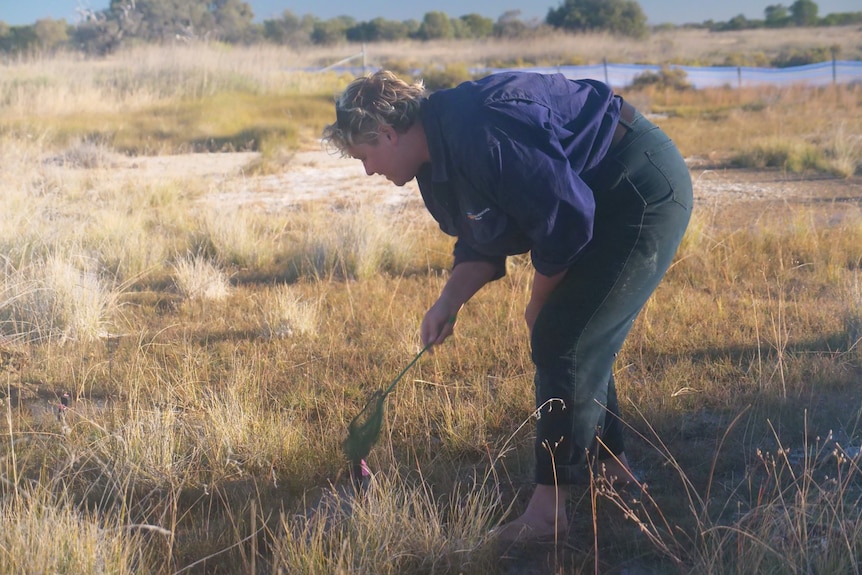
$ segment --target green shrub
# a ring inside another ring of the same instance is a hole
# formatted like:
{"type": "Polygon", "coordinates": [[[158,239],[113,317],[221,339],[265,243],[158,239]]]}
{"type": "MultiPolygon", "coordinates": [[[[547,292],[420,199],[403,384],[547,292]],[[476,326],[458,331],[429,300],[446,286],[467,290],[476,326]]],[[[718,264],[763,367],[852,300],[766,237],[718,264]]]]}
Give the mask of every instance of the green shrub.
{"type": "Polygon", "coordinates": [[[827,46],[821,46],[809,48],[793,48],[784,50],[772,61],[772,65],[778,68],[801,66],[814,63],[830,61],[833,56],[833,49],[827,46]]]}
{"type": "Polygon", "coordinates": [[[385,59],[381,61],[381,68],[391,71],[400,77],[407,78],[414,76],[418,66],[415,61],[391,59],[385,59]]]}
{"type": "Polygon", "coordinates": [[[770,139],[755,143],[753,146],[742,151],[733,158],[731,164],[737,167],[758,168],[777,168],[796,173],[812,170],[820,172],[829,172],[830,168],[822,152],[812,145],[804,142],[770,139]]]}
{"type": "Polygon", "coordinates": [[[464,64],[451,64],[443,67],[439,67],[423,70],[422,77],[427,88],[432,91],[453,87],[463,82],[468,81],[473,79],[473,75],[464,64]]]}
{"type": "Polygon", "coordinates": [[[683,69],[664,66],[657,71],[647,71],[635,77],[632,82],[630,88],[636,90],[651,87],[666,89],[681,90],[687,90],[692,89],[692,85],[687,81],[687,74],[683,69]]]}
{"type": "Polygon", "coordinates": [[[767,67],[771,64],[768,58],[763,52],[750,52],[744,53],[734,52],[725,56],[724,64],[725,66],[748,67],[767,67]]]}

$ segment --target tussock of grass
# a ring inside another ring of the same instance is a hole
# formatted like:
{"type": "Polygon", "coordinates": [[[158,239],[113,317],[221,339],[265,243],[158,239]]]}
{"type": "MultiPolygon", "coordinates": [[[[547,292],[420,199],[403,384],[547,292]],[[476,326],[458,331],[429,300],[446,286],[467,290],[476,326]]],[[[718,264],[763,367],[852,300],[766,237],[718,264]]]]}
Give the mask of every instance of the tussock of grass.
{"type": "Polygon", "coordinates": [[[788,142],[775,139],[753,143],[750,149],[744,150],[732,159],[731,164],[736,167],[757,168],[776,168],[794,173],[801,173],[807,171],[828,171],[829,166],[822,152],[812,145],[798,142],[788,142]]]}
{"type": "Polygon", "coordinates": [[[276,478],[275,469],[293,481],[304,475],[297,459],[307,446],[299,422],[291,426],[289,417],[284,417],[267,404],[271,398],[261,396],[252,366],[239,365],[232,376],[234,380],[220,389],[208,390],[196,399],[187,398],[184,405],[162,406],[151,402],[152,397],[143,394],[136,400],[132,409],[118,408],[110,428],[103,427],[93,420],[77,419],[71,432],[75,438],[99,438],[90,443],[87,456],[91,468],[95,467],[111,481],[105,486],[114,489],[129,485],[139,489],[195,488],[201,485],[219,485],[251,475],[276,478]]]}
{"type": "Polygon", "coordinates": [[[0,301],[0,324],[5,332],[34,341],[71,340],[91,341],[103,336],[107,331],[110,320],[117,318],[119,292],[106,285],[92,270],[82,270],[65,257],[56,255],[17,269],[7,264],[4,270],[2,297],[0,301]]]}
{"type": "Polygon", "coordinates": [[[120,485],[132,484],[142,486],[166,487],[176,484],[188,486],[201,462],[201,452],[190,443],[191,435],[189,427],[192,423],[176,409],[155,407],[146,410],[142,409],[129,412],[116,421],[117,425],[104,434],[103,439],[91,446],[95,461],[101,461],[105,467],[104,471],[120,485]]]}
{"type": "Polygon", "coordinates": [[[222,265],[243,268],[265,268],[272,265],[275,254],[273,248],[277,243],[281,227],[272,229],[263,218],[257,217],[246,210],[216,210],[210,209],[203,215],[201,223],[194,226],[199,232],[192,241],[196,246],[196,251],[210,252],[222,265]]]}
{"type": "Polygon", "coordinates": [[[290,265],[300,276],[329,277],[343,277],[366,279],[380,273],[401,274],[414,265],[416,245],[409,220],[401,219],[397,213],[389,213],[370,206],[352,206],[335,218],[331,210],[312,210],[305,214],[306,221],[293,234],[297,238],[288,245],[290,265]],[[403,221],[402,227],[393,227],[393,220],[403,221]]]}
{"type": "Polygon", "coordinates": [[[0,536],[0,571],[7,573],[115,573],[119,575],[138,573],[149,568],[143,548],[143,533],[149,526],[131,527],[115,520],[107,520],[96,514],[76,506],[68,495],[54,494],[41,488],[18,491],[14,497],[6,497],[0,500],[0,518],[4,526],[0,536]]]}
{"type": "Polygon", "coordinates": [[[846,122],[842,121],[832,125],[823,138],[826,154],[831,170],[838,176],[847,178],[857,174],[862,166],[862,135],[848,127],[846,122]]]}
{"type": "Polygon", "coordinates": [[[108,167],[112,164],[115,153],[113,149],[101,142],[89,140],[82,140],[81,139],[70,142],[68,147],[60,153],[45,161],[69,168],[91,169],[108,167]]]}
{"type": "Polygon", "coordinates": [[[262,319],[261,333],[267,338],[313,337],[318,333],[320,301],[307,301],[289,285],[278,285],[259,297],[260,314],[262,319]]]}
{"type": "Polygon", "coordinates": [[[430,485],[422,482],[413,483],[397,475],[391,479],[382,474],[373,483],[364,500],[357,500],[346,494],[331,493],[322,498],[310,518],[281,518],[281,532],[276,537],[273,547],[275,568],[319,575],[340,572],[370,572],[383,574],[438,572],[488,572],[494,565],[494,547],[489,541],[488,531],[492,524],[492,513],[498,506],[496,495],[475,484],[468,489],[455,488],[445,499],[436,497],[430,485]]]}
{"type": "Polygon", "coordinates": [[[280,413],[267,404],[273,399],[263,395],[259,388],[260,382],[255,373],[255,367],[239,360],[233,374],[233,379],[222,391],[214,391],[203,403],[203,422],[208,442],[205,446],[213,464],[221,465],[233,472],[259,474],[271,473],[275,469],[298,476],[297,465],[304,450],[307,449],[300,420],[280,413]]]}
{"type": "Polygon", "coordinates": [[[230,283],[226,274],[204,256],[192,256],[181,258],[174,266],[174,281],[177,289],[185,297],[191,299],[216,300],[224,299],[230,293],[230,283]]]}

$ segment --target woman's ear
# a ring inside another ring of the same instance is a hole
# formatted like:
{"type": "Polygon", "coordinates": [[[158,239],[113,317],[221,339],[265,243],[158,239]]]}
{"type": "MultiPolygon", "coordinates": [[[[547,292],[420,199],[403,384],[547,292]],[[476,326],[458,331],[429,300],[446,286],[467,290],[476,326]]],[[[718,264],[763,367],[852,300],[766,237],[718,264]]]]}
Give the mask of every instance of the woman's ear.
{"type": "Polygon", "coordinates": [[[379,137],[384,139],[392,143],[397,143],[398,138],[398,134],[391,125],[382,124],[379,129],[379,137]]]}

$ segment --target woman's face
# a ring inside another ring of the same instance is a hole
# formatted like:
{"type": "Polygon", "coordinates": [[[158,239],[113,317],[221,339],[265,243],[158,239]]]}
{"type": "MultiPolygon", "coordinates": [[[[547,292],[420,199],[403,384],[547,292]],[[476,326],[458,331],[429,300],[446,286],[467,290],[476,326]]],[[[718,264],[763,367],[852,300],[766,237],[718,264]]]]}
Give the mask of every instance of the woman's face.
{"type": "Polygon", "coordinates": [[[371,143],[357,144],[348,148],[347,153],[352,157],[361,161],[368,176],[378,174],[385,177],[397,186],[402,186],[413,179],[419,171],[422,162],[418,154],[418,150],[414,150],[413,140],[397,132],[389,126],[381,126],[376,142],[371,143]]]}

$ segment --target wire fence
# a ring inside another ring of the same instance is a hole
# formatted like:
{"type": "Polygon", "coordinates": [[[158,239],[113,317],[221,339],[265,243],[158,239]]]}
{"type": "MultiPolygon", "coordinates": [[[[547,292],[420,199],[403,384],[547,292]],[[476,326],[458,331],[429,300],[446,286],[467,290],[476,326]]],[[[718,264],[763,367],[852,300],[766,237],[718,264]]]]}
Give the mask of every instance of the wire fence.
{"type": "MultiPolygon", "coordinates": [[[[729,87],[740,88],[761,85],[786,86],[801,84],[816,86],[862,83],[862,61],[841,61],[835,60],[801,66],[781,68],[765,68],[733,66],[715,67],[669,66],[672,70],[677,69],[685,72],[687,81],[696,89],[716,87],[729,87]]],[[[629,87],[637,77],[647,72],[660,72],[662,66],[615,64],[599,64],[587,66],[536,67],[526,69],[531,71],[549,73],[561,73],[570,79],[593,79],[605,82],[616,88],[629,87]]],[[[488,73],[499,72],[503,69],[484,69],[488,73]]]]}
{"type": "MultiPolygon", "coordinates": [[[[798,85],[821,86],[833,84],[862,84],[862,61],[844,61],[834,60],[800,66],[781,68],[768,68],[733,66],[714,67],[668,66],[671,70],[681,70],[685,72],[687,81],[696,89],[719,87],[741,88],[762,85],[785,86],[798,85]]],[[[602,81],[617,89],[631,86],[637,77],[647,72],[659,73],[663,67],[656,65],[643,65],[602,63],[597,65],[517,68],[518,70],[545,73],[560,73],[571,79],[592,79],[602,81]]],[[[336,64],[325,69],[359,75],[379,69],[375,67],[359,66],[340,66],[336,64]]],[[[470,72],[476,76],[511,70],[515,68],[473,68],[470,72]]],[[[341,61],[347,61],[365,55],[359,54],[341,61]]]]}

